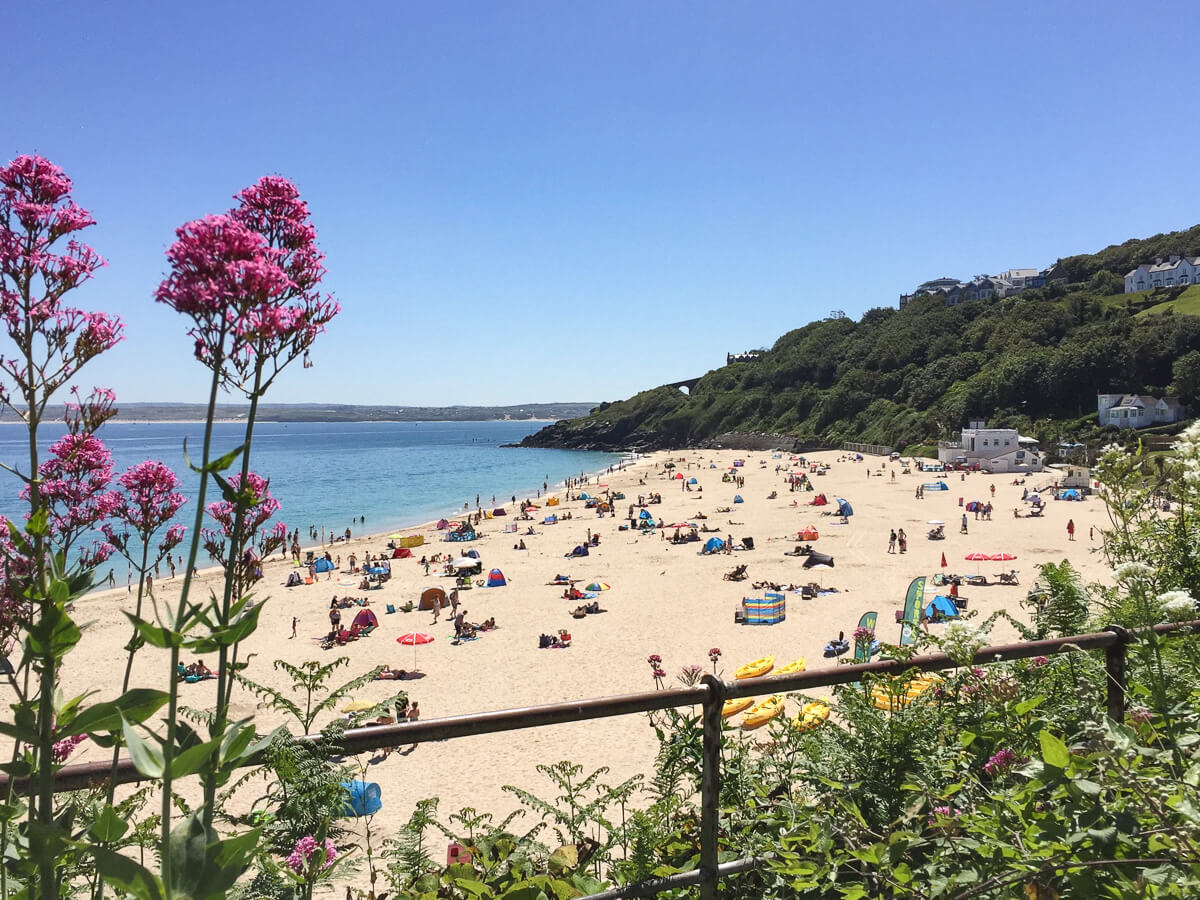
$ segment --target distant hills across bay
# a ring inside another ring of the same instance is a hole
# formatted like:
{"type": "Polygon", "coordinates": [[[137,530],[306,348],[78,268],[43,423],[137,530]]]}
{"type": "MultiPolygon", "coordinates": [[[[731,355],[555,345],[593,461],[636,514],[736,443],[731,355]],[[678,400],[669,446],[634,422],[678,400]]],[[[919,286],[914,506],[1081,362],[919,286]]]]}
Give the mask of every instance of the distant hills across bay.
{"type": "MultiPolygon", "coordinates": [[[[579,417],[586,414],[598,404],[592,402],[552,402],[501,406],[482,406],[462,405],[429,407],[411,406],[326,404],[316,403],[263,403],[259,405],[257,420],[280,422],[373,422],[396,421],[486,421],[512,419],[557,420],[579,417]]],[[[118,414],[114,421],[132,422],[204,421],[207,406],[199,403],[144,402],[118,403],[118,414]]],[[[248,411],[248,405],[230,403],[217,405],[216,418],[224,420],[244,419],[248,411]]],[[[50,421],[61,416],[62,407],[47,410],[46,420],[50,421]]]]}

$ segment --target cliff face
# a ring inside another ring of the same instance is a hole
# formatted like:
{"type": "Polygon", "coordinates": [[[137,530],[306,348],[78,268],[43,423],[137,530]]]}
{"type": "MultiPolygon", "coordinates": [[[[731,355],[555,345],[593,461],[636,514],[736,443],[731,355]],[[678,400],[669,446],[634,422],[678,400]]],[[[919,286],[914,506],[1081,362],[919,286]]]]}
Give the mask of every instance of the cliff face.
{"type": "MultiPolygon", "coordinates": [[[[637,451],[641,452],[681,448],[682,444],[661,433],[640,431],[633,433],[609,423],[587,423],[560,421],[529,436],[516,446],[613,452],[637,451]]],[[[688,444],[699,448],[724,448],[748,450],[768,450],[778,448],[788,452],[807,452],[832,448],[830,444],[819,440],[798,438],[794,435],[766,432],[726,432],[709,439],[688,444]]]]}

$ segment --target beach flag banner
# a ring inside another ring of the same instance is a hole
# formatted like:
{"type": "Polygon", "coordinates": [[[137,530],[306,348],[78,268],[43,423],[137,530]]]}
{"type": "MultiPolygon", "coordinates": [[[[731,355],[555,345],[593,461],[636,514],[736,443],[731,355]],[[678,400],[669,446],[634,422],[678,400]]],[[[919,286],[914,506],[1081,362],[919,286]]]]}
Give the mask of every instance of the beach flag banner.
{"type": "MultiPolygon", "coordinates": [[[[870,642],[864,643],[856,642],[854,661],[856,663],[864,663],[869,662],[871,653],[870,642]]],[[[858,627],[874,632],[877,624],[877,611],[870,611],[861,616],[858,627]]]]}
{"type": "Polygon", "coordinates": [[[926,580],[924,576],[920,576],[910,583],[906,597],[899,646],[905,646],[915,643],[924,593],[926,580]]]}

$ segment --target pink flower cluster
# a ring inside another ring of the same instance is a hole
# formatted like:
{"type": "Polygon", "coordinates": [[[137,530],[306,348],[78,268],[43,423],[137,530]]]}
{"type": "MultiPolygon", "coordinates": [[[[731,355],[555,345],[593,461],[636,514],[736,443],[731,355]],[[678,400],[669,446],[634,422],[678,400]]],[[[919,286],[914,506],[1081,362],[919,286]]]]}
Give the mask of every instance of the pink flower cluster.
{"type": "MultiPolygon", "coordinates": [[[[52,535],[65,547],[82,533],[94,527],[113,514],[119,505],[119,495],[109,489],[112,479],[113,463],[111,455],[103,443],[94,433],[69,433],[50,445],[48,458],[39,465],[39,497],[49,511],[52,535]]],[[[30,500],[33,491],[28,485],[20,492],[21,499],[30,500]]],[[[97,561],[103,561],[111,551],[96,553],[97,561]]]]}
{"type": "Polygon", "coordinates": [[[714,647],[708,651],[708,657],[715,666],[716,663],[722,655],[721,649],[714,647]]]}
{"type": "MultiPolygon", "coordinates": [[[[144,545],[148,545],[157,531],[171,520],[186,501],[185,497],[176,491],[180,483],[174,472],[162,462],[147,460],[130,467],[117,478],[124,491],[118,494],[119,500],[110,522],[104,523],[101,527],[108,541],[130,557],[129,544],[130,530],[139,537],[144,545]]],[[[176,524],[170,526],[158,546],[159,559],[182,541],[185,531],[184,525],[176,524]]]]}
{"type": "Polygon", "coordinates": [[[308,874],[308,870],[313,857],[323,851],[323,857],[320,867],[320,871],[326,871],[331,867],[338,856],[337,848],[327,837],[321,845],[312,835],[306,835],[297,841],[292,852],[287,859],[287,865],[298,875],[308,874]]]}
{"type": "MultiPolygon", "coordinates": [[[[105,262],[89,247],[70,237],[62,247],[55,247],[61,239],[95,223],[93,218],[70,199],[71,181],[56,165],[38,156],[21,156],[0,169],[0,317],[19,352],[0,358],[0,368],[16,381],[20,394],[37,391],[46,396],[69,381],[84,363],[121,340],[121,321],[102,313],[90,313],[63,305],[62,299],[66,292],[88,280],[105,262]]],[[[0,399],[9,402],[7,393],[0,399]]]]}
{"type": "Polygon", "coordinates": [[[1023,761],[1010,749],[1005,748],[998,751],[983,766],[984,772],[990,776],[994,776],[1000,774],[1009,770],[1023,761]]]}
{"type": "Polygon", "coordinates": [[[265,388],[265,384],[249,385],[254,375],[273,365],[265,380],[305,351],[341,308],[329,297],[320,295],[318,286],[324,274],[323,257],[315,245],[316,233],[294,184],[280,177],[267,177],[236,195],[240,205],[224,215],[211,216],[185,224],[176,232],[177,240],[167,253],[172,272],[156,291],[156,299],[191,317],[195,324],[188,334],[194,339],[196,357],[210,367],[217,367],[225,383],[250,393],[265,388]]]}
{"type": "Polygon", "coordinates": [[[52,747],[52,759],[56,764],[60,764],[66,761],[75,748],[86,739],[87,734],[79,734],[65,738],[54,743],[52,747]]]}
{"type": "MultiPolygon", "coordinates": [[[[207,506],[208,513],[220,526],[216,529],[203,529],[201,536],[205,549],[216,559],[224,563],[236,558],[242,581],[255,580],[260,569],[252,549],[257,533],[260,558],[269,555],[286,540],[287,530],[283,523],[277,523],[270,529],[263,528],[280,507],[280,503],[269,493],[269,480],[251,472],[246,477],[246,491],[248,495],[248,504],[244,506],[240,529],[237,528],[237,508],[234,503],[224,500],[211,503],[207,506]]],[[[241,478],[239,474],[230,479],[230,484],[236,492],[242,493],[241,478]]]]}
{"type": "Polygon", "coordinates": [[[875,640],[875,633],[873,629],[863,627],[859,627],[854,630],[852,637],[855,644],[869,644],[875,640]]]}

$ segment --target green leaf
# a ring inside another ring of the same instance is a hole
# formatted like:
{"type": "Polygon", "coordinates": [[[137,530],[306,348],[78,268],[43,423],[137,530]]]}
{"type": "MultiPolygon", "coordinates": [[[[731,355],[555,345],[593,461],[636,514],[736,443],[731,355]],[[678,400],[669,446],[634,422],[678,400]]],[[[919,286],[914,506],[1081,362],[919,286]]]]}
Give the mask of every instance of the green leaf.
{"type": "Polygon", "coordinates": [[[152,689],[136,688],[128,691],[116,700],[97,704],[84,710],[57,733],[64,737],[84,733],[113,733],[121,730],[124,722],[139,724],[143,722],[166,704],[170,698],[166,692],[152,689]]]}
{"type": "Polygon", "coordinates": [[[181,634],[165,627],[148,622],[128,612],[124,612],[126,616],[134,626],[140,638],[150,645],[165,649],[181,646],[183,638],[181,634]]]}
{"type": "Polygon", "coordinates": [[[122,728],[124,740],[134,764],[138,771],[150,778],[160,778],[164,771],[164,759],[161,749],[146,741],[132,726],[128,721],[122,719],[122,728]]]}
{"type": "Polygon", "coordinates": [[[171,831],[168,841],[171,881],[167,886],[172,896],[193,897],[203,882],[207,860],[208,834],[196,810],[187,816],[171,831]]]}
{"type": "Polygon", "coordinates": [[[29,651],[36,656],[44,656],[49,655],[60,658],[80,640],[82,633],[61,605],[50,605],[44,615],[36,621],[28,633],[29,651]]]}
{"type": "Polygon", "coordinates": [[[978,736],[976,733],[969,731],[962,731],[959,736],[959,745],[964,748],[970,747],[972,743],[976,740],[978,736]]]}
{"type": "Polygon", "coordinates": [[[201,770],[213,754],[216,745],[216,741],[209,741],[177,752],[171,759],[170,768],[173,778],[181,778],[195,773],[201,770]]]}
{"type": "Polygon", "coordinates": [[[1043,729],[1039,734],[1039,740],[1041,748],[1043,761],[1048,765],[1061,769],[1066,769],[1070,761],[1070,752],[1063,741],[1048,731],[1043,729]]]}
{"type": "Polygon", "coordinates": [[[1023,716],[1039,706],[1047,699],[1045,695],[1038,695],[1019,702],[1014,708],[1014,712],[1019,716],[1023,716]]]}
{"type": "Polygon", "coordinates": [[[92,825],[89,830],[94,839],[103,843],[111,843],[120,839],[128,831],[129,824],[127,820],[120,816],[110,804],[106,804],[92,825]]]}
{"type": "Polygon", "coordinates": [[[131,858],[102,847],[92,846],[90,851],[95,861],[97,870],[109,884],[131,894],[139,900],[163,900],[164,894],[160,882],[154,875],[131,858]]]}
{"type": "Polygon", "coordinates": [[[262,829],[256,828],[244,833],[210,844],[207,849],[203,888],[202,900],[224,898],[226,892],[248,869],[261,837],[262,829]]]}
{"type": "Polygon", "coordinates": [[[901,862],[892,869],[892,876],[903,885],[912,882],[913,876],[910,866],[905,862],[901,862]]]}

